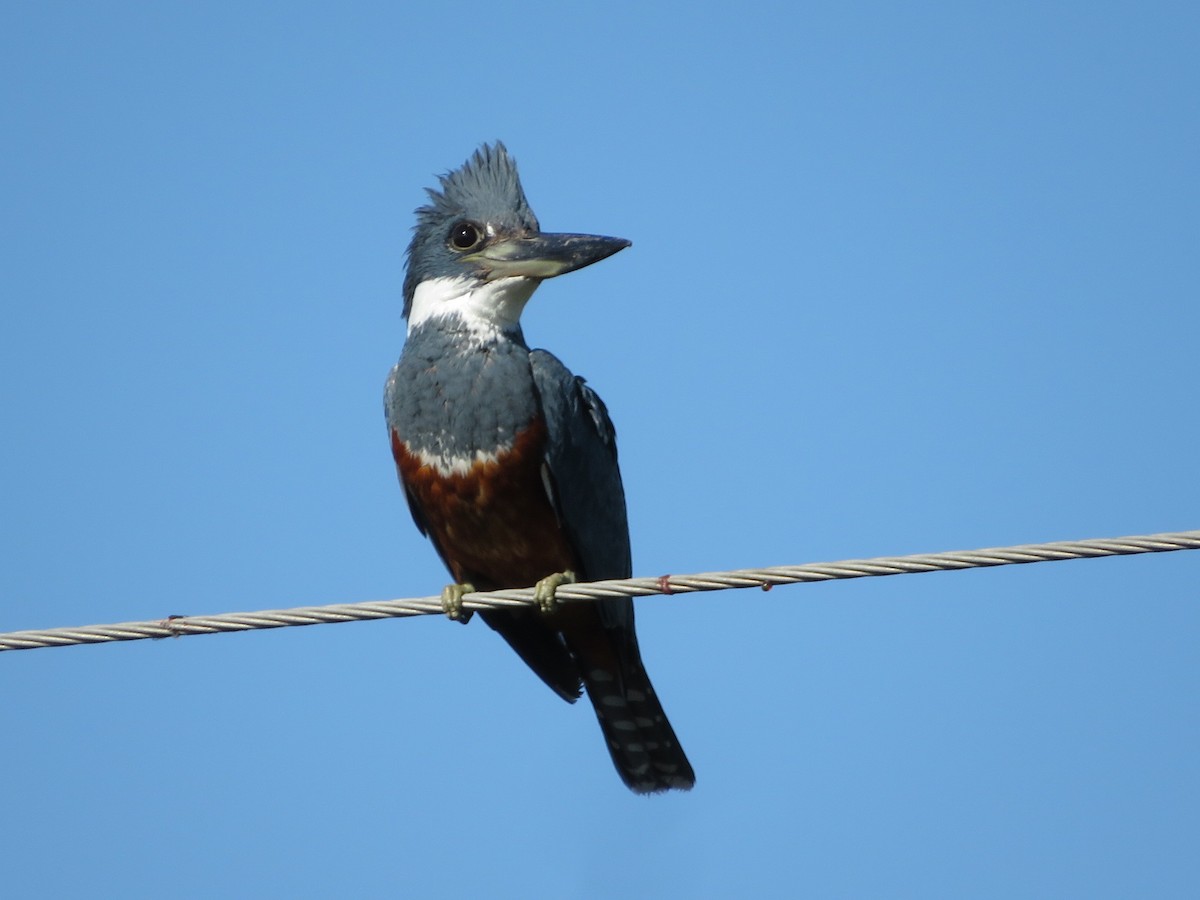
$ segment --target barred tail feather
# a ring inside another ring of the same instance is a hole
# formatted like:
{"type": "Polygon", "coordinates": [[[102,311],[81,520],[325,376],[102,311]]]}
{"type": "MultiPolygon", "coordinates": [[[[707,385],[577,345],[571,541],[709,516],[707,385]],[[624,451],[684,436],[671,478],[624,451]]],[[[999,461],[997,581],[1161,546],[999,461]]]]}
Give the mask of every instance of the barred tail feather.
{"type": "Polygon", "coordinates": [[[672,789],[689,790],[694,786],[695,778],[692,768],[666,716],[640,660],[635,658],[617,669],[589,660],[582,672],[587,694],[593,705],[615,767],[625,784],[636,793],[654,793],[672,789]]]}

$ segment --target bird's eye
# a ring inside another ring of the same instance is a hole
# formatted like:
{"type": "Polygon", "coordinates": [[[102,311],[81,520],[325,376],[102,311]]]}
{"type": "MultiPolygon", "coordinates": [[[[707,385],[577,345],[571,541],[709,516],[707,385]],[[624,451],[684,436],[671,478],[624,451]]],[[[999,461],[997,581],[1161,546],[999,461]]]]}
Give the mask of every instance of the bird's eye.
{"type": "Polygon", "coordinates": [[[458,250],[465,251],[476,247],[481,241],[480,229],[472,222],[459,222],[452,227],[449,238],[451,246],[458,250]]]}

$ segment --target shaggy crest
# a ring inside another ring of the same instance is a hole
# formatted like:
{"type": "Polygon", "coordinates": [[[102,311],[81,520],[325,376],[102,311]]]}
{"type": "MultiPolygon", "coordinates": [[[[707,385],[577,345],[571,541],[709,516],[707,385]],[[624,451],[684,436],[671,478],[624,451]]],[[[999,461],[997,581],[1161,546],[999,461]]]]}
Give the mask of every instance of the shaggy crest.
{"type": "Polygon", "coordinates": [[[405,315],[408,315],[416,285],[431,273],[414,266],[414,259],[423,258],[435,260],[439,258],[438,248],[444,245],[451,227],[462,219],[493,226],[499,231],[520,230],[537,233],[540,226],[524,194],[515,162],[501,141],[479,147],[461,167],[439,177],[440,189],[426,188],[431,202],[415,211],[417,221],[407,253],[407,272],[404,285],[405,315]]]}

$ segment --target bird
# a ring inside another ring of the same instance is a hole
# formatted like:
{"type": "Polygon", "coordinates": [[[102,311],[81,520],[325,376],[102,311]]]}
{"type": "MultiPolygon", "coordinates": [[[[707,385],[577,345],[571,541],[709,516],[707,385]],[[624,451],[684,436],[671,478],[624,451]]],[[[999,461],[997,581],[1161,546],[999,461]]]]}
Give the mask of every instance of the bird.
{"type": "Polygon", "coordinates": [[[461,600],[465,592],[536,586],[537,607],[481,611],[481,617],[559,697],[573,704],[585,688],[619,776],[634,793],[645,794],[693,788],[695,774],[662,708],[642,662],[630,597],[558,604],[554,591],[564,583],[625,578],[631,575],[631,552],[625,498],[612,422],[604,403],[592,388],[548,351],[528,348],[520,315],[542,281],[594,264],[632,245],[625,238],[542,232],[521,185],[516,163],[502,142],[483,143],[459,168],[439,177],[439,187],[426,189],[430,201],[416,210],[403,287],[406,334],[401,354],[385,382],[385,415],[397,473],[416,527],[430,540],[454,580],[442,593],[442,608],[452,618],[466,622],[461,600]]]}

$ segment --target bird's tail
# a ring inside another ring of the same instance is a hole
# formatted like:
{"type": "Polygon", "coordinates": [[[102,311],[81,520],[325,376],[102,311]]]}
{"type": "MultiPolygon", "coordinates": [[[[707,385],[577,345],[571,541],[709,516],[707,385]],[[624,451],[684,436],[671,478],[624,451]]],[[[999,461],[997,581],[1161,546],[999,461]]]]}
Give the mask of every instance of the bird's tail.
{"type": "Polygon", "coordinates": [[[642,663],[635,636],[631,629],[604,629],[609,640],[589,641],[585,648],[572,641],[572,650],[578,660],[587,695],[594,708],[609,751],[620,777],[636,793],[654,793],[672,789],[689,790],[695,785],[694,772],[668,720],[642,663]]]}

